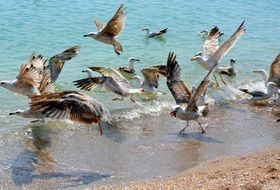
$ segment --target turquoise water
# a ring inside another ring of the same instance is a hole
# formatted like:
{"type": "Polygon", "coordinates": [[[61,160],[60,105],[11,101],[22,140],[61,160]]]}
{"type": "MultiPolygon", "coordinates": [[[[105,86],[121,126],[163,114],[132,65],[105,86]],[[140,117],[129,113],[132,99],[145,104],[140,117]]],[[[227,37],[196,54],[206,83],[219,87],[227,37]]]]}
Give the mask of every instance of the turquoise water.
{"type": "MultiPolygon", "coordinates": [[[[63,90],[76,89],[71,81],[84,77],[84,73],[79,72],[89,66],[106,66],[116,68],[127,65],[127,59],[132,56],[139,58],[141,62],[135,65],[139,75],[141,68],[148,67],[155,64],[165,64],[168,52],[173,50],[177,54],[178,60],[183,69],[183,77],[188,85],[198,84],[206,71],[198,65],[190,61],[191,56],[202,50],[203,40],[198,33],[204,28],[209,29],[215,24],[226,34],[222,37],[222,41],[226,40],[244,19],[247,31],[245,35],[241,37],[234,47],[222,60],[221,65],[228,65],[230,57],[237,59],[236,68],[240,71],[235,79],[227,79],[234,90],[239,85],[259,85],[260,77],[252,74],[252,70],[259,68],[268,70],[271,63],[279,52],[280,30],[279,14],[280,1],[272,0],[267,2],[260,0],[249,2],[239,1],[182,1],[178,0],[167,2],[157,0],[152,2],[142,1],[125,1],[121,2],[111,1],[106,2],[87,0],[80,1],[76,0],[63,1],[43,0],[26,0],[24,1],[0,1],[0,65],[0,80],[14,79],[21,63],[25,63],[30,54],[34,51],[48,58],[74,45],[81,44],[81,50],[78,56],[66,63],[64,68],[57,82],[57,90],[63,90]],[[96,30],[93,19],[101,19],[104,24],[109,20],[121,3],[125,3],[127,7],[127,17],[125,27],[119,38],[124,48],[124,53],[120,57],[115,54],[112,47],[87,38],[83,38],[84,34],[96,30]],[[147,26],[154,31],[168,27],[168,32],[163,40],[147,39],[141,29],[147,26]]],[[[16,117],[9,117],[8,113],[19,108],[25,109],[28,102],[27,98],[12,93],[0,87],[1,100],[0,105],[0,130],[2,138],[0,155],[1,161],[1,169],[5,168],[9,171],[9,160],[16,160],[18,155],[23,154],[22,150],[31,149],[21,140],[26,138],[25,133],[28,128],[29,120],[16,117]],[[15,154],[7,153],[11,150],[15,150],[15,154]]],[[[126,118],[125,124],[120,124],[126,131],[128,126],[133,126],[133,119],[138,122],[142,120],[149,126],[149,114],[165,116],[174,103],[165,85],[165,79],[161,79],[159,90],[168,92],[168,94],[160,98],[160,102],[149,102],[141,106],[131,105],[128,99],[123,102],[112,102],[110,98],[115,97],[112,93],[92,92],[87,93],[105,104],[119,123],[126,118]]],[[[75,127],[66,127],[66,133],[71,137],[75,132],[75,127]]],[[[135,140],[133,133],[123,134],[128,139],[125,143],[135,140]]],[[[59,153],[54,153],[55,160],[59,160],[59,153]]],[[[65,145],[59,145],[66,149],[70,148],[65,145]]],[[[76,130],[85,130],[82,126],[76,130]]],[[[99,149],[105,148],[99,143],[99,149]]],[[[118,138],[119,133],[113,138],[118,138]]],[[[176,141],[182,141],[176,137],[176,141]]],[[[138,130],[134,127],[133,132],[138,130]]],[[[65,125],[61,124],[64,130],[65,125]]],[[[141,102],[140,98],[136,99],[141,102]]],[[[74,160],[78,160],[78,156],[74,160]]]]}

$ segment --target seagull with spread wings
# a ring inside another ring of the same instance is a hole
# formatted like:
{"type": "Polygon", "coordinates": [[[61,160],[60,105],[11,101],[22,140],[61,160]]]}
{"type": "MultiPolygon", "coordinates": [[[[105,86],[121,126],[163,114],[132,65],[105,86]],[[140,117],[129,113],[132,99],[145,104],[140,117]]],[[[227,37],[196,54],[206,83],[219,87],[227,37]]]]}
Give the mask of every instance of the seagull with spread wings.
{"type": "Polygon", "coordinates": [[[114,15],[104,28],[100,20],[95,20],[95,24],[98,30],[98,32],[91,32],[83,36],[86,37],[90,37],[96,40],[104,43],[113,45],[114,47],[114,49],[117,55],[120,55],[122,51],[123,53],[123,48],[121,44],[117,41],[117,37],[122,31],[124,27],[125,15],[124,11],[125,11],[126,8],[123,3],[118,9],[114,15]]]}
{"type": "MultiPolygon", "coordinates": [[[[194,56],[194,57],[190,60],[195,61],[199,64],[204,68],[208,70],[208,71],[212,69],[215,64],[219,63],[220,59],[232,48],[240,37],[244,34],[245,30],[246,30],[244,25],[245,21],[243,21],[237,29],[228,40],[223,43],[219,48],[218,44],[218,40],[220,35],[219,29],[215,26],[208,35],[206,40],[203,46],[204,52],[204,54],[200,53],[194,56]]],[[[227,67],[216,67],[215,73],[230,75],[229,68],[227,67]]],[[[225,83],[223,79],[221,80],[225,83]]]]}
{"type": "Polygon", "coordinates": [[[272,63],[270,67],[270,72],[268,76],[268,74],[265,70],[261,69],[259,69],[252,72],[256,73],[260,73],[262,75],[264,82],[265,86],[267,87],[268,82],[272,82],[276,83],[278,88],[280,88],[280,52],[276,57],[272,63]]]}
{"type": "Polygon", "coordinates": [[[90,67],[88,68],[91,69],[87,71],[94,71],[99,72],[102,76],[95,77],[91,77],[89,76],[86,78],[74,81],[73,81],[75,85],[83,90],[85,90],[89,91],[99,86],[105,87],[108,91],[109,90],[122,97],[122,99],[116,98],[112,100],[123,100],[124,97],[131,96],[131,101],[134,102],[133,95],[137,93],[142,93],[144,90],[142,88],[134,89],[130,86],[129,82],[125,79],[123,75],[114,69],[110,68],[102,67],[90,67]]]}
{"type": "Polygon", "coordinates": [[[149,28],[147,27],[146,27],[142,29],[142,31],[146,31],[147,32],[147,36],[148,38],[161,37],[165,34],[167,33],[167,29],[169,28],[166,28],[157,32],[151,32],[149,28]]]}
{"type": "Polygon", "coordinates": [[[41,95],[33,96],[29,105],[29,110],[23,111],[20,110],[10,113],[10,115],[18,115],[27,118],[34,118],[43,120],[48,118],[53,119],[70,121],[83,124],[90,124],[97,123],[99,127],[100,132],[102,135],[102,130],[101,121],[104,116],[107,121],[109,120],[105,114],[109,113],[105,106],[101,103],[97,101],[86,95],[84,95],[75,91],[62,91],[64,92],[50,93],[46,93],[41,95]]]}
{"type": "Polygon", "coordinates": [[[181,68],[176,60],[176,55],[171,51],[168,56],[167,63],[167,85],[173,96],[178,106],[170,113],[170,115],[179,119],[187,121],[187,126],[182,129],[179,133],[184,133],[185,129],[189,126],[189,121],[192,120],[197,121],[203,133],[205,133],[205,130],[197,119],[202,115],[204,110],[205,112],[208,108],[208,103],[199,107],[198,102],[207,89],[217,65],[216,63],[213,67],[204,78],[193,94],[190,91],[184,83],[181,78],[181,68]]]}
{"type": "Polygon", "coordinates": [[[74,46],[50,58],[46,67],[47,60],[44,60],[42,55],[35,56],[35,53],[32,53],[27,63],[21,65],[19,73],[16,80],[10,81],[0,81],[0,86],[1,86],[13,92],[26,96],[31,97],[35,95],[39,95],[40,93],[39,86],[40,88],[41,81],[43,77],[46,72],[50,72],[50,76],[53,83],[56,81],[63,67],[64,63],[72,58],[77,55],[77,51],[79,50],[80,46],[74,46]]]}
{"type": "Polygon", "coordinates": [[[145,92],[155,92],[155,88],[158,88],[159,84],[159,79],[160,75],[166,76],[157,68],[152,66],[152,67],[142,69],[141,72],[144,78],[144,80],[139,76],[135,76],[134,79],[138,84],[138,86],[142,88],[145,92]]]}

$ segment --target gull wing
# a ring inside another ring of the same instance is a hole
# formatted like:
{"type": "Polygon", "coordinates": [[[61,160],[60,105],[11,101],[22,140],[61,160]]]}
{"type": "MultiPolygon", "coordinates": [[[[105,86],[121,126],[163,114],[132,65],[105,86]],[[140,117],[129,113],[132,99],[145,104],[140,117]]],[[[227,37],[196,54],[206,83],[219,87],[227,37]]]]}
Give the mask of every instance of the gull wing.
{"type": "Polygon", "coordinates": [[[36,56],[34,55],[36,54],[32,53],[27,63],[26,64],[22,64],[20,68],[19,73],[17,77],[17,83],[21,83],[23,85],[27,85],[35,87],[33,88],[38,88],[40,84],[40,82],[42,78],[42,74],[44,62],[43,57],[40,55],[36,56]]]}
{"type": "Polygon", "coordinates": [[[169,52],[168,58],[167,61],[167,85],[173,96],[176,102],[176,104],[179,104],[188,103],[190,99],[191,95],[191,93],[187,87],[184,83],[181,78],[181,68],[179,64],[178,64],[176,60],[176,54],[175,56],[174,52],[169,52]]]}
{"type": "Polygon", "coordinates": [[[40,93],[40,94],[53,93],[54,93],[54,84],[51,78],[50,71],[51,70],[45,70],[41,81],[40,84],[39,88],[38,89],[40,93]]]}
{"type": "Polygon", "coordinates": [[[74,91],[64,91],[66,92],[52,93],[54,94],[39,95],[34,97],[29,105],[30,107],[30,111],[34,113],[39,113],[43,115],[47,118],[60,119],[70,120],[75,122],[87,124],[97,123],[101,118],[103,114],[103,105],[95,101],[90,97],[86,96],[74,91]]]}
{"type": "Polygon", "coordinates": [[[198,86],[196,90],[193,94],[186,109],[187,111],[191,111],[194,112],[198,111],[198,108],[197,103],[202,94],[204,94],[207,89],[212,77],[215,70],[218,64],[216,63],[204,78],[201,82],[199,86],[198,86]]]}
{"type": "Polygon", "coordinates": [[[49,59],[49,63],[47,67],[50,69],[52,81],[55,82],[57,79],[66,61],[70,60],[78,54],[76,53],[80,50],[80,46],[78,45],[76,45],[54,56],[49,59]]]}
{"type": "Polygon", "coordinates": [[[101,32],[103,34],[108,35],[112,37],[115,37],[119,35],[123,29],[124,27],[125,15],[124,10],[127,8],[123,6],[125,5],[123,4],[122,3],[114,15],[101,32]]]}
{"type": "Polygon", "coordinates": [[[210,58],[218,49],[219,48],[218,44],[218,40],[221,35],[221,34],[218,27],[216,26],[214,26],[211,30],[209,34],[208,34],[206,39],[204,45],[203,44],[204,55],[203,55],[206,60],[210,58]]]}
{"type": "Polygon", "coordinates": [[[93,77],[89,78],[86,78],[74,81],[73,80],[74,85],[83,90],[85,90],[89,91],[95,88],[99,85],[100,85],[104,84],[105,80],[105,77],[93,77]]]}
{"type": "Polygon", "coordinates": [[[237,29],[228,40],[221,45],[218,49],[218,50],[208,59],[212,61],[210,62],[218,63],[221,58],[232,48],[240,37],[244,34],[246,30],[244,25],[245,21],[243,21],[237,29]]]}
{"type": "Polygon", "coordinates": [[[268,81],[270,81],[276,83],[279,88],[280,88],[280,53],[279,53],[272,63],[270,68],[270,72],[268,81]]]}
{"type": "Polygon", "coordinates": [[[157,68],[159,74],[160,74],[166,77],[167,73],[167,65],[155,65],[151,67],[153,68],[157,68]]]}
{"type": "Polygon", "coordinates": [[[159,78],[159,74],[158,69],[154,68],[150,67],[152,68],[146,68],[141,70],[141,72],[144,78],[144,82],[149,86],[151,87],[158,88],[159,82],[158,84],[159,78]]]}
{"type": "Polygon", "coordinates": [[[95,20],[95,24],[99,32],[103,30],[103,26],[101,21],[99,20],[95,20]]]}

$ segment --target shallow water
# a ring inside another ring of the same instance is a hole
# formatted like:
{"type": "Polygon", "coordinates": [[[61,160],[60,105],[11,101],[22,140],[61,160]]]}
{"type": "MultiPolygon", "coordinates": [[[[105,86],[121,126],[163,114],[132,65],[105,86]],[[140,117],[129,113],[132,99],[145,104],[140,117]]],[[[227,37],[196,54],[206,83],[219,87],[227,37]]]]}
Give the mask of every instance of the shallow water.
{"type": "Polygon", "coordinates": [[[239,86],[253,88],[262,88],[261,77],[251,73],[256,68],[268,69],[271,62],[279,51],[279,43],[280,37],[276,31],[280,30],[279,13],[280,1],[274,0],[267,3],[260,0],[252,2],[230,1],[225,3],[204,1],[174,1],[166,3],[161,1],[146,2],[146,1],[125,2],[128,8],[125,28],[119,39],[125,48],[122,56],[115,55],[112,47],[82,37],[85,33],[95,30],[92,19],[99,18],[105,23],[111,16],[120,3],[113,1],[104,3],[86,0],[82,1],[72,0],[65,2],[45,0],[28,0],[20,2],[0,1],[0,38],[1,74],[0,79],[14,79],[21,63],[25,63],[32,51],[43,54],[47,58],[73,45],[80,44],[82,48],[78,56],[66,64],[57,83],[57,90],[76,89],[71,82],[85,76],[80,71],[89,66],[105,66],[113,67],[126,66],[128,57],[135,56],[142,61],[135,65],[139,75],[141,68],[156,64],[165,64],[168,51],[174,50],[183,69],[183,77],[189,86],[198,84],[205,73],[203,69],[188,60],[202,48],[202,39],[198,32],[215,24],[225,33],[222,41],[226,40],[242,21],[246,20],[247,33],[239,39],[235,46],[222,60],[222,65],[227,65],[230,58],[236,58],[239,72],[236,78],[226,78],[230,85],[223,88],[210,90],[209,99],[215,101],[215,106],[211,105],[211,114],[203,121],[210,124],[205,135],[201,135],[196,125],[187,129],[187,135],[183,136],[178,135],[178,131],[184,127],[185,123],[169,117],[169,112],[174,103],[163,78],[160,82],[159,90],[168,94],[159,97],[157,101],[148,101],[136,96],[137,104],[131,104],[128,98],[124,102],[110,101],[115,95],[101,91],[86,93],[105,104],[112,114],[116,126],[105,128],[104,135],[100,136],[97,129],[91,127],[60,122],[49,122],[45,124],[30,124],[30,120],[17,117],[12,117],[7,114],[17,109],[26,109],[28,99],[0,88],[1,99],[0,106],[0,187],[5,189],[32,188],[40,189],[43,182],[48,189],[67,188],[79,189],[97,184],[112,183],[133,180],[142,180],[154,177],[175,175],[206,160],[223,155],[235,155],[257,149],[279,144],[279,126],[269,112],[271,107],[252,107],[244,103],[245,96],[236,90],[239,86]],[[167,34],[163,40],[146,39],[144,33],[140,31],[143,26],[148,26],[153,30],[169,27],[167,34]]]}

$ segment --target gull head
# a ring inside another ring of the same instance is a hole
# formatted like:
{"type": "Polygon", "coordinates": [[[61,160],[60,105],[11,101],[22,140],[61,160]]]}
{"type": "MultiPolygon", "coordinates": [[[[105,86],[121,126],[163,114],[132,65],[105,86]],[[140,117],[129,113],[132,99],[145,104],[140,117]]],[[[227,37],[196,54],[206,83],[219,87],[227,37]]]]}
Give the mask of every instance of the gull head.
{"type": "Polygon", "coordinates": [[[136,81],[137,83],[141,84],[141,82],[142,78],[139,76],[134,76],[132,79],[136,81]]]}
{"type": "Polygon", "coordinates": [[[21,109],[14,111],[15,112],[10,112],[9,115],[15,115],[24,116],[25,111],[23,110],[19,110],[21,109]]]}
{"type": "Polygon", "coordinates": [[[0,81],[0,86],[5,88],[10,89],[12,85],[12,81],[0,81]]]}
{"type": "Polygon", "coordinates": [[[203,60],[203,56],[202,52],[198,52],[192,59],[191,57],[191,61],[199,61],[203,60]]]}
{"type": "Polygon", "coordinates": [[[85,69],[87,70],[82,70],[82,72],[86,72],[88,74],[88,78],[94,77],[92,76],[92,72],[93,73],[91,69],[85,69]]]}
{"type": "Polygon", "coordinates": [[[208,35],[208,30],[207,29],[203,29],[200,33],[206,35],[208,35]]]}
{"type": "Polygon", "coordinates": [[[91,37],[95,39],[97,36],[98,35],[97,32],[91,32],[89,33],[84,35],[84,37],[91,37]]]}
{"type": "Polygon", "coordinates": [[[175,105],[173,109],[170,113],[170,115],[173,117],[177,117],[177,112],[181,109],[183,108],[179,105],[176,105],[176,107],[175,105]]]}
{"type": "Polygon", "coordinates": [[[149,29],[150,28],[146,27],[141,30],[142,31],[149,31],[149,29]]]}
{"type": "Polygon", "coordinates": [[[127,60],[130,62],[135,62],[140,61],[140,60],[134,57],[131,57],[127,60]]]}
{"type": "Polygon", "coordinates": [[[266,71],[262,69],[257,69],[259,70],[254,70],[253,73],[266,73],[266,71]]]}
{"type": "Polygon", "coordinates": [[[236,64],[236,59],[230,59],[230,63],[235,64],[236,64]]]}

